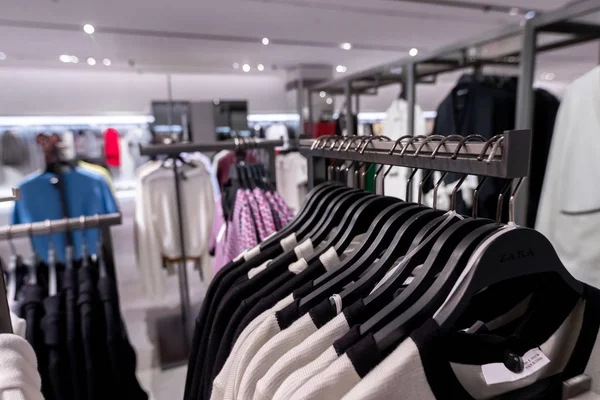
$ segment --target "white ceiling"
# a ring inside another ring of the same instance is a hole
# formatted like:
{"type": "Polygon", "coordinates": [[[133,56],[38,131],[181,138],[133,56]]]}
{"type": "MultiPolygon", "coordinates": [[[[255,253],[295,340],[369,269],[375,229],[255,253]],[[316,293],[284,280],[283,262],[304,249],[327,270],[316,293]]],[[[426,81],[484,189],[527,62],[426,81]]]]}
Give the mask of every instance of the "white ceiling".
{"type": "MultiPolygon", "coordinates": [[[[77,65],[63,65],[58,60],[59,54],[73,54],[83,60],[90,55],[99,59],[107,57],[113,61],[112,70],[131,70],[130,59],[135,63],[134,69],[146,72],[243,73],[232,68],[234,62],[266,65],[268,73],[301,63],[345,64],[350,72],[405,56],[410,48],[416,47],[422,52],[519,20],[520,16],[512,16],[507,13],[489,12],[393,0],[169,0],[0,0],[0,50],[9,57],[0,64],[14,67],[104,69],[100,64],[90,67],[81,62],[77,65]],[[97,28],[93,37],[81,31],[84,23],[91,23],[97,28]],[[351,42],[354,47],[350,52],[338,48],[341,42],[351,42]],[[271,45],[263,46],[260,42],[262,37],[270,37],[271,45]]],[[[548,10],[564,5],[567,0],[476,0],[481,4],[518,5],[522,9],[548,10]]],[[[591,56],[589,51],[583,51],[585,56],[591,56]]]]}

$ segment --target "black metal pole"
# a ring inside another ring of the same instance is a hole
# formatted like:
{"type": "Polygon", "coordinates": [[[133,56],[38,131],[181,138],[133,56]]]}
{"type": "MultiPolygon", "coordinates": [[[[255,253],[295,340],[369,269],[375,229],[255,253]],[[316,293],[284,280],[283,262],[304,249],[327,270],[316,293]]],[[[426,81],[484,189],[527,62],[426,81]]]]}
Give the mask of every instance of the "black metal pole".
{"type": "Polygon", "coordinates": [[[189,346],[189,316],[190,306],[187,271],[187,256],[185,247],[182,206],[179,169],[177,163],[177,159],[173,159],[173,169],[175,176],[175,191],[177,211],[180,238],[181,256],[181,262],[179,266],[178,272],[180,291],[181,311],[181,315],[183,326],[184,342],[186,346],[189,346]]]}

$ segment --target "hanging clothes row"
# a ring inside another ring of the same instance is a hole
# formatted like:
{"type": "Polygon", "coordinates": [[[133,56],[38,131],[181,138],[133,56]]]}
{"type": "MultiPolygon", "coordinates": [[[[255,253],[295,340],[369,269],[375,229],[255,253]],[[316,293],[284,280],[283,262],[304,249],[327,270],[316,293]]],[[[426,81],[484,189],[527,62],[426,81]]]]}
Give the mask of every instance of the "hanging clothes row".
{"type": "MultiPolygon", "coordinates": [[[[222,269],[212,281],[196,323],[184,399],[432,399],[563,399],[563,382],[573,378],[588,382],[594,394],[600,392],[600,290],[574,279],[565,268],[548,240],[536,230],[498,223],[503,210],[498,209],[494,220],[473,216],[456,212],[458,191],[468,174],[508,179],[520,178],[513,193],[507,184],[496,204],[503,207],[502,196],[510,199],[509,215],[513,215],[514,198],[528,170],[531,132],[513,131],[481,143],[476,135],[439,141],[429,138],[404,138],[395,142],[380,138],[324,138],[315,142],[302,140],[300,148],[312,161],[310,184],[315,183],[298,215],[278,233],[242,253],[222,269]],[[366,170],[375,169],[378,180],[388,164],[443,172],[434,185],[436,193],[446,173],[462,174],[454,188],[450,212],[421,205],[422,193],[415,204],[361,190],[366,170]],[[346,183],[359,182],[353,189],[346,183]]],[[[475,192],[475,205],[486,180],[482,180],[475,192]]]]}
{"type": "MultiPolygon", "coordinates": [[[[35,138],[45,157],[45,168],[43,172],[30,175],[18,185],[22,198],[14,206],[12,217],[12,224],[30,223],[72,217],[99,215],[120,212],[111,188],[110,175],[103,167],[66,159],[60,148],[61,140],[57,134],[47,135],[40,134],[35,138]]],[[[84,244],[93,249],[98,241],[99,233],[98,229],[91,229],[84,235],[80,232],[57,233],[51,236],[56,248],[57,261],[65,262],[65,249],[67,245],[74,245],[74,258],[82,258],[81,250],[84,244]]],[[[32,240],[34,250],[46,263],[49,247],[49,236],[36,236],[32,240]]]]}
{"type": "Polygon", "coordinates": [[[37,360],[37,367],[42,380],[42,392],[45,399],[148,399],[147,395],[136,380],[136,355],[130,343],[120,311],[112,249],[104,245],[100,236],[96,237],[94,246],[88,248],[87,241],[82,241],[77,252],[71,245],[61,249],[66,259],[59,261],[57,257],[60,244],[53,240],[60,233],[77,231],[86,236],[91,230],[120,223],[120,213],[111,215],[55,220],[47,220],[42,223],[12,225],[0,228],[0,237],[8,240],[12,250],[9,262],[3,263],[9,309],[22,318],[25,324],[25,338],[34,349],[37,360]],[[16,252],[11,238],[28,236],[32,241],[32,254],[25,260],[16,252]],[[33,245],[33,237],[43,235],[48,242],[48,250],[42,262],[33,245]]]}
{"type": "Polygon", "coordinates": [[[246,142],[240,140],[234,153],[235,163],[228,166],[228,179],[222,189],[222,198],[214,204],[216,210],[211,233],[211,253],[215,255],[214,269],[215,273],[245,249],[256,246],[260,242],[286,225],[293,217],[293,213],[277,190],[264,165],[255,161],[259,158],[251,153],[252,141],[246,142]]]}

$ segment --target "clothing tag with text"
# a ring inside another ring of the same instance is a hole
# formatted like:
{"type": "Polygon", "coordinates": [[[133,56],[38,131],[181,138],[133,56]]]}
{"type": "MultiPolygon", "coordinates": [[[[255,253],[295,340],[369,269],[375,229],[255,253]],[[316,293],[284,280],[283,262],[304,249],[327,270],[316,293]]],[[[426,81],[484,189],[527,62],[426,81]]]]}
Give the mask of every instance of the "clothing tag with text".
{"type": "Polygon", "coordinates": [[[519,373],[515,373],[511,371],[502,363],[494,363],[482,365],[482,371],[485,380],[488,385],[516,381],[531,375],[550,363],[550,361],[546,355],[539,348],[535,348],[525,353],[522,357],[523,365],[523,371],[519,373]]]}

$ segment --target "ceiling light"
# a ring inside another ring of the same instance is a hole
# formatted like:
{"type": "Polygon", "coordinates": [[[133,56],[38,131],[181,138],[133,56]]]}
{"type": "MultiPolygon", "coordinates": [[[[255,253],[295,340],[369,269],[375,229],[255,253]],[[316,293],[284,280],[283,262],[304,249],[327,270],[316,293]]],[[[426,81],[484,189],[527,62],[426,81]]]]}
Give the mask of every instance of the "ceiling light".
{"type": "Polygon", "coordinates": [[[110,59],[106,58],[105,57],[102,61],[103,65],[106,66],[110,66],[112,63],[110,59]]]}
{"type": "Polygon", "coordinates": [[[249,72],[251,69],[251,68],[249,64],[245,64],[242,66],[242,70],[245,72],[249,72]]]}
{"type": "Polygon", "coordinates": [[[534,12],[536,11],[530,11],[526,12],[524,17],[528,20],[534,18],[536,13],[534,12]]]}
{"type": "Polygon", "coordinates": [[[59,56],[59,60],[64,63],[68,63],[71,62],[71,56],[64,54],[63,54],[59,56]]]}
{"type": "Polygon", "coordinates": [[[329,105],[331,105],[333,103],[333,99],[330,97],[326,99],[326,103],[329,105]]]}
{"type": "Polygon", "coordinates": [[[7,57],[5,53],[1,52],[0,53],[0,61],[6,60],[7,57]]]}
{"type": "Polygon", "coordinates": [[[89,24],[85,24],[83,28],[84,32],[91,35],[92,34],[95,32],[95,29],[93,25],[89,24]]]}
{"type": "Polygon", "coordinates": [[[265,68],[263,64],[258,64],[257,66],[257,70],[261,72],[264,71],[265,68]]]}
{"type": "Polygon", "coordinates": [[[326,96],[326,92],[324,91],[320,91],[319,95],[321,98],[325,98],[326,96]]]}
{"type": "Polygon", "coordinates": [[[343,65],[338,65],[336,68],[336,72],[341,73],[345,73],[347,71],[347,67],[343,65]]]}
{"type": "Polygon", "coordinates": [[[345,42],[340,45],[340,46],[341,49],[346,50],[351,50],[352,48],[352,44],[347,42],[345,42]]]}
{"type": "Polygon", "coordinates": [[[214,100],[213,98],[213,103],[214,105],[218,105],[220,104],[220,100],[219,98],[215,98],[214,100]]]}
{"type": "Polygon", "coordinates": [[[87,60],[87,64],[91,66],[97,65],[96,64],[96,60],[92,57],[88,57],[87,60]]]}
{"type": "Polygon", "coordinates": [[[232,66],[233,66],[234,69],[238,69],[240,68],[240,64],[236,62],[234,62],[232,66]]]}
{"type": "Polygon", "coordinates": [[[509,10],[509,15],[512,16],[516,16],[518,15],[520,10],[518,9],[520,8],[514,7],[509,10]]]}
{"type": "Polygon", "coordinates": [[[79,62],[79,61],[78,57],[74,56],[70,56],[70,62],[76,64],[79,62]]]}
{"type": "Polygon", "coordinates": [[[416,48],[411,48],[409,51],[409,55],[412,57],[416,56],[418,53],[418,49],[416,48]]]}
{"type": "Polygon", "coordinates": [[[270,44],[270,42],[269,38],[265,37],[263,38],[262,39],[262,44],[265,45],[265,46],[270,44]]]}

